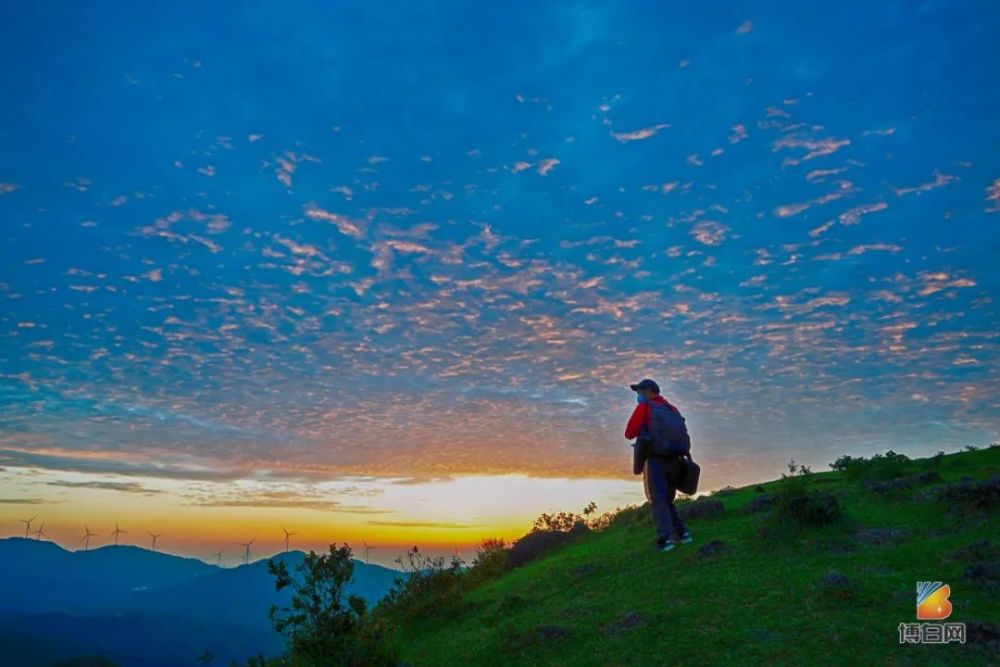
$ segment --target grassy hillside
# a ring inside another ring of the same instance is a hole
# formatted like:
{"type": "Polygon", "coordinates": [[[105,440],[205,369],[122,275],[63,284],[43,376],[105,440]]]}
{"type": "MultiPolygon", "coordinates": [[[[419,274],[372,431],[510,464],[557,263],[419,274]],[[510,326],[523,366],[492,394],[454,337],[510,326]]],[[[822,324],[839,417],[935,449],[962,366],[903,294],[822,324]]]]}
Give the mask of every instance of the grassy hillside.
{"type": "MultiPolygon", "coordinates": [[[[915,584],[919,579],[950,583],[953,612],[947,622],[1000,622],[995,579],[985,581],[962,578],[974,559],[955,552],[973,542],[988,539],[994,548],[1000,547],[996,508],[956,513],[955,503],[927,496],[929,490],[968,477],[980,480],[1000,473],[1000,446],[906,462],[904,476],[934,469],[944,480],[880,494],[842,472],[817,472],[809,477],[810,488],[832,490],[844,512],[834,524],[786,531],[768,512],[745,514],[741,509],[755,498],[777,489],[784,480],[712,494],[725,505],[722,516],[688,521],[696,542],[663,554],[652,550],[653,530],[647,507],[625,512],[611,527],[579,536],[544,556],[468,591],[456,611],[412,622],[402,629],[403,660],[413,665],[596,665],[867,664],[892,665],[997,664],[996,644],[899,645],[897,624],[915,622],[915,584]],[[715,555],[699,555],[699,548],[715,538],[731,548],[715,555]],[[905,533],[857,533],[871,528],[905,533]],[[761,525],[772,527],[762,536],[761,525]]],[[[985,555],[995,576],[996,551],[985,555]]]]}

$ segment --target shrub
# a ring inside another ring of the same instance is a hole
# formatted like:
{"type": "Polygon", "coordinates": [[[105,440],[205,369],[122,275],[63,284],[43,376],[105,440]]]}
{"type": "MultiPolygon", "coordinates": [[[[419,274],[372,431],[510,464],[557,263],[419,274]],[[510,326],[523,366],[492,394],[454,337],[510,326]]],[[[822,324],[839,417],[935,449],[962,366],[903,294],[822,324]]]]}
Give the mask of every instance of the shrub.
{"type": "Polygon", "coordinates": [[[586,523],[586,519],[582,516],[572,512],[563,512],[554,513],[543,513],[534,522],[531,532],[544,531],[552,531],[567,532],[573,528],[577,523],[586,523]]]}
{"type": "Polygon", "coordinates": [[[543,513],[536,519],[530,532],[551,531],[568,532],[580,524],[592,530],[600,530],[608,527],[619,521],[623,512],[629,512],[636,509],[630,506],[625,508],[616,507],[614,511],[606,512],[600,515],[596,515],[597,504],[592,501],[582,510],[582,514],[571,512],[543,513]]]}
{"type": "Polygon", "coordinates": [[[617,516],[624,510],[619,506],[612,511],[608,511],[596,516],[596,510],[597,506],[595,502],[591,501],[583,510],[586,526],[592,530],[602,530],[614,524],[617,516]]]}
{"type": "Polygon", "coordinates": [[[629,505],[615,512],[611,521],[611,525],[618,525],[635,523],[649,518],[649,511],[647,506],[637,505],[629,505]]]}
{"type": "Polygon", "coordinates": [[[949,512],[960,514],[970,514],[990,511],[1000,505],[1000,474],[991,478],[979,481],[966,481],[948,485],[939,491],[940,498],[946,502],[949,512]]]}
{"type": "Polygon", "coordinates": [[[602,530],[607,528],[614,524],[619,514],[623,511],[619,506],[613,511],[605,512],[598,516],[591,518],[588,523],[588,527],[593,530],[602,530]]]}
{"type": "Polygon", "coordinates": [[[889,450],[884,454],[876,454],[868,459],[843,455],[829,465],[834,470],[843,472],[846,478],[853,481],[865,479],[890,479],[900,477],[905,473],[906,465],[910,460],[906,455],[889,450]]]}
{"type": "Polygon", "coordinates": [[[286,561],[268,560],[268,572],[274,576],[276,591],[292,587],[291,607],[280,608],[272,604],[269,614],[273,627],[287,639],[289,657],[294,664],[315,665],[329,664],[367,666],[392,664],[394,657],[388,649],[388,629],[380,620],[369,618],[364,598],[354,595],[345,596],[345,588],[352,578],[354,566],[350,545],[339,547],[331,543],[328,554],[320,554],[310,551],[296,568],[297,578],[290,575],[286,561]]]}
{"type": "MultiPolygon", "coordinates": [[[[511,568],[520,566],[545,554],[572,539],[575,531],[541,530],[533,530],[516,541],[508,554],[505,563],[506,567],[511,568]]],[[[578,523],[577,534],[587,530],[583,523],[578,523]]]]}
{"type": "Polygon", "coordinates": [[[421,554],[418,547],[414,546],[407,552],[405,563],[402,556],[395,560],[403,569],[403,576],[395,578],[393,586],[378,604],[376,610],[379,616],[388,616],[398,621],[407,621],[438,616],[452,616],[459,610],[465,587],[464,582],[463,561],[454,555],[448,564],[442,556],[432,557],[421,554]]]}
{"type": "Polygon", "coordinates": [[[774,496],[774,518],[783,524],[796,526],[825,525],[831,523],[842,515],[836,496],[829,492],[811,489],[813,474],[807,466],[796,466],[794,461],[790,461],[789,466],[790,474],[783,474],[774,496]]]}
{"type": "Polygon", "coordinates": [[[504,566],[509,548],[505,540],[500,538],[488,538],[482,541],[481,545],[477,550],[469,574],[478,580],[482,580],[495,577],[504,570],[504,566]]]}

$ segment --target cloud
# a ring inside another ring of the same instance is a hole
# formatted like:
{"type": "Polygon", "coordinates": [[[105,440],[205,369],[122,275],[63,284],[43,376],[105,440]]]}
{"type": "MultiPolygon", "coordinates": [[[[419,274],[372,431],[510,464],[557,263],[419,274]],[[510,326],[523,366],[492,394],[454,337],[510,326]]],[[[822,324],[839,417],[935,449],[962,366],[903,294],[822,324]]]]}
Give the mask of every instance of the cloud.
{"type": "Polygon", "coordinates": [[[794,166],[803,162],[830,155],[836,152],[843,147],[851,144],[850,140],[832,137],[814,138],[799,132],[793,132],[775,141],[773,145],[773,151],[792,149],[805,149],[805,154],[798,157],[786,157],[783,164],[789,166],[794,166]]]}
{"type": "Polygon", "coordinates": [[[106,473],[133,476],[173,479],[202,480],[223,480],[241,478],[246,472],[223,463],[217,469],[193,463],[187,464],[181,462],[165,463],[155,460],[155,453],[147,461],[141,454],[117,452],[90,452],[68,449],[47,448],[39,450],[27,450],[0,447],[0,462],[7,466],[19,468],[35,468],[73,472],[106,473]]]}
{"type": "Polygon", "coordinates": [[[433,528],[456,529],[483,527],[486,524],[472,523],[435,522],[431,521],[391,521],[371,520],[366,523],[374,525],[393,527],[418,528],[433,528]]]}
{"type": "Polygon", "coordinates": [[[384,483],[403,486],[420,485],[428,483],[449,481],[454,478],[450,476],[413,476],[395,479],[389,478],[381,480],[384,483]]]}
{"type": "Polygon", "coordinates": [[[987,202],[992,202],[994,203],[986,208],[986,212],[991,213],[1000,211],[1000,178],[993,181],[986,189],[986,196],[985,198],[987,202]]]}
{"type": "Polygon", "coordinates": [[[299,162],[312,162],[319,163],[322,161],[315,157],[305,154],[298,154],[292,151],[286,151],[275,159],[278,165],[275,174],[278,180],[287,188],[291,188],[293,183],[293,174],[297,170],[299,162]]]}
{"type": "Polygon", "coordinates": [[[875,243],[873,244],[869,244],[854,246],[846,253],[849,255],[857,255],[872,251],[886,251],[892,253],[896,253],[902,250],[901,246],[894,244],[875,243]]]}
{"type": "Polygon", "coordinates": [[[548,158],[540,161],[538,168],[538,173],[543,176],[547,175],[554,167],[560,163],[560,160],[553,158],[548,158]]]}
{"type": "Polygon", "coordinates": [[[54,481],[46,482],[47,485],[60,487],[85,489],[106,490],[147,495],[157,494],[162,492],[156,489],[151,489],[137,482],[86,481],[84,482],[77,482],[58,480],[54,481]]]}
{"type": "Polygon", "coordinates": [[[644,140],[656,135],[660,130],[671,127],[667,124],[662,123],[628,132],[612,132],[610,133],[613,138],[622,143],[626,143],[634,141],[644,140]]]}
{"type": "Polygon", "coordinates": [[[865,204],[854,207],[839,215],[839,222],[843,225],[853,225],[858,224],[863,216],[886,209],[889,205],[884,202],[879,202],[872,204],[865,204]]]}
{"type": "Polygon", "coordinates": [[[307,499],[298,500],[292,499],[224,499],[216,500],[208,499],[185,503],[189,505],[209,507],[240,507],[263,508],[298,509],[338,513],[363,514],[377,514],[392,513],[396,510],[378,509],[369,507],[344,505],[336,501],[327,501],[307,499]]]}
{"type": "Polygon", "coordinates": [[[933,171],[934,180],[911,187],[892,187],[893,192],[898,196],[903,196],[909,194],[915,193],[919,195],[923,193],[943,186],[958,180],[956,176],[944,174],[936,170],[933,171]]]}
{"type": "Polygon", "coordinates": [[[359,221],[349,219],[341,215],[324,210],[312,204],[305,205],[305,212],[306,216],[313,219],[332,223],[343,235],[356,239],[360,239],[365,236],[364,225],[359,221]]]}
{"type": "Polygon", "coordinates": [[[736,124],[731,127],[731,132],[727,140],[732,144],[735,144],[746,139],[748,135],[744,124],[740,123],[741,124],[736,124]]]}
{"type": "Polygon", "coordinates": [[[968,278],[955,277],[944,272],[934,272],[922,271],[917,275],[924,283],[922,289],[917,293],[921,296],[928,296],[946,290],[953,288],[967,288],[976,286],[976,281],[968,278]]]}
{"type": "Polygon", "coordinates": [[[699,242],[705,245],[712,246],[720,245],[726,239],[726,233],[730,230],[727,226],[717,222],[708,220],[704,220],[695,224],[691,231],[691,235],[699,242]]]}

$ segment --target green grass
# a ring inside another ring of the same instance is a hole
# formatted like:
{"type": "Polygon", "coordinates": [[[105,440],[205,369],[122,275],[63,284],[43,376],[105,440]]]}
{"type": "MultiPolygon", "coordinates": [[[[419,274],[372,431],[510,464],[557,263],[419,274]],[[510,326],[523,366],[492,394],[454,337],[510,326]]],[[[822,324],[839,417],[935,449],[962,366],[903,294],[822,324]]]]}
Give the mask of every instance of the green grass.
{"type": "MultiPolygon", "coordinates": [[[[900,622],[915,623],[915,584],[919,579],[949,582],[954,611],[947,622],[978,621],[1000,622],[1000,608],[993,594],[972,588],[960,578],[967,563],[950,560],[952,551],[980,538],[998,542],[996,512],[972,517],[952,517],[941,501],[918,501],[911,492],[887,498],[870,493],[838,472],[816,472],[811,484],[838,494],[846,516],[835,525],[793,533],[778,540],[759,538],[756,528],[764,515],[745,515],[737,511],[756,494],[754,485],[716,495],[726,505],[723,516],[688,522],[696,541],[665,554],[652,551],[653,527],[646,509],[632,522],[588,534],[523,567],[480,585],[466,594],[462,611],[449,617],[423,619],[400,629],[403,660],[417,667],[447,665],[689,665],[775,664],[804,665],[955,665],[995,664],[983,648],[972,645],[899,645],[897,627],[900,622]],[[854,543],[849,532],[865,527],[905,528],[911,535],[898,544],[880,546],[854,543]],[[511,636],[542,625],[562,626],[569,634],[524,646],[509,641],[511,636]],[[608,637],[601,630],[603,625],[631,611],[646,615],[647,624],[608,637]],[[831,568],[844,574],[855,584],[850,595],[839,595],[824,588],[820,580],[831,568]],[[718,538],[734,547],[730,554],[698,559],[697,547],[718,538]],[[841,541],[857,545],[853,551],[837,554],[828,546],[841,541]],[[599,566],[596,572],[576,577],[573,569],[586,563],[599,566]],[[525,600],[500,610],[504,600],[516,595],[525,600]]],[[[948,455],[935,468],[948,483],[967,475],[979,480],[1000,472],[1000,446],[948,455]]],[[[906,475],[934,468],[930,458],[908,462],[906,475]]],[[[780,481],[762,485],[772,492],[780,481]]]]}

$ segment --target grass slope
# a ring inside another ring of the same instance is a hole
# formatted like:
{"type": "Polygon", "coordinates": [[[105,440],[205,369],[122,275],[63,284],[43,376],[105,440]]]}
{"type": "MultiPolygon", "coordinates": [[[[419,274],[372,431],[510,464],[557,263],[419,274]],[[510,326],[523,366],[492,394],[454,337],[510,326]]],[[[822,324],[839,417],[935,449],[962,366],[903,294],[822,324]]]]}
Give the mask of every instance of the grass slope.
{"type": "MultiPolygon", "coordinates": [[[[823,665],[843,664],[886,665],[996,664],[982,645],[899,645],[897,625],[915,622],[915,584],[919,579],[950,583],[953,612],[947,622],[1000,621],[996,594],[980,590],[960,577],[969,563],[950,558],[955,549],[981,539],[999,540],[995,513],[962,518],[949,514],[943,501],[914,498],[929,486],[888,497],[876,495],[837,472],[816,472],[813,485],[836,492],[846,515],[838,524],[779,538],[761,538],[756,529],[763,515],[744,515],[739,508],[759,494],[754,485],[713,495],[725,504],[724,515],[688,522],[696,541],[665,554],[652,551],[653,529],[647,508],[603,531],[589,533],[528,564],[475,588],[465,596],[462,612],[446,619],[430,618],[401,629],[404,660],[413,665],[697,665],[766,664],[823,665]],[[859,528],[904,528],[910,536],[896,544],[860,544],[850,535],[859,528]],[[697,548],[715,538],[732,545],[732,553],[699,558],[697,548]],[[831,569],[846,575],[853,582],[851,591],[829,589],[821,581],[831,569]],[[632,611],[645,616],[645,623],[615,633],[608,626],[632,611]],[[553,638],[531,639],[540,626],[561,626],[567,633],[553,638]]],[[[979,480],[1000,472],[1000,446],[947,455],[935,466],[931,458],[908,462],[905,475],[935,469],[949,483],[966,476],[979,480]]],[[[781,480],[762,485],[771,492],[781,480]]]]}

